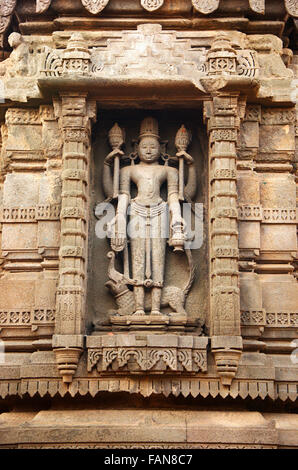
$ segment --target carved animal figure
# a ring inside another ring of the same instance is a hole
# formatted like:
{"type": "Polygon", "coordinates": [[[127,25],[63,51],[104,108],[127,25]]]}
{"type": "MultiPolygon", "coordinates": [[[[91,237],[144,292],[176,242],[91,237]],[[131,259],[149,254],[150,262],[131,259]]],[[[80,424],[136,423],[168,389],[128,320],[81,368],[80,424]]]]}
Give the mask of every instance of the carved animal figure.
{"type": "MultiPolygon", "coordinates": [[[[121,315],[133,315],[135,311],[135,305],[133,292],[129,289],[128,285],[133,285],[133,280],[124,278],[126,277],[115,269],[115,253],[111,251],[107,255],[111,260],[109,264],[108,273],[110,280],[105,285],[111,292],[114,297],[117,304],[118,310],[109,312],[112,314],[121,315]]],[[[161,307],[169,307],[174,311],[170,315],[176,314],[188,316],[184,308],[185,301],[193,283],[195,272],[192,262],[190,264],[190,276],[187,285],[182,289],[175,286],[170,286],[166,287],[162,290],[161,307]]],[[[150,311],[151,307],[148,301],[148,304],[145,303],[145,310],[150,311]]]]}

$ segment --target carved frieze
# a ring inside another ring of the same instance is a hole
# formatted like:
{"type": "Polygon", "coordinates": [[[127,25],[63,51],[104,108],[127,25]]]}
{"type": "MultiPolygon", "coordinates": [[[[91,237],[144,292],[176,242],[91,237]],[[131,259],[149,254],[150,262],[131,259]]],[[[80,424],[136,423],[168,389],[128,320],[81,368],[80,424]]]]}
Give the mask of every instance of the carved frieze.
{"type": "Polygon", "coordinates": [[[90,13],[94,14],[94,15],[99,13],[108,5],[109,1],[110,0],[81,0],[83,5],[90,13]]]}
{"type": "Polygon", "coordinates": [[[206,349],[208,342],[208,338],[200,337],[192,337],[170,336],[164,335],[159,337],[154,335],[138,337],[139,336],[130,334],[111,337],[103,336],[87,337],[88,357],[88,371],[91,372],[95,366],[99,373],[116,372],[120,372],[133,373],[137,372],[160,373],[160,371],[182,372],[183,371],[190,372],[207,371],[207,354],[206,349]]]}
{"type": "Polygon", "coordinates": [[[251,310],[247,311],[242,311],[241,314],[241,325],[244,326],[254,326],[254,325],[258,326],[262,326],[266,325],[266,314],[265,310],[251,310]]]}
{"type": "Polygon", "coordinates": [[[266,317],[266,326],[271,327],[297,327],[298,325],[298,312],[289,312],[291,311],[286,312],[282,311],[283,312],[267,312],[266,317]]]}
{"type": "Polygon", "coordinates": [[[296,114],[295,109],[281,108],[262,108],[261,121],[261,125],[279,125],[290,124],[294,125],[296,121],[296,114]]]}
{"type": "Polygon", "coordinates": [[[11,108],[9,109],[8,109],[5,116],[6,120],[6,124],[30,125],[35,125],[41,124],[39,109],[28,109],[28,110],[20,108],[11,108]]]}
{"type": "Polygon", "coordinates": [[[23,326],[34,325],[36,326],[48,324],[54,325],[55,317],[55,309],[37,308],[32,309],[32,308],[27,309],[14,309],[0,310],[0,328],[3,327],[23,325],[23,326]]]}
{"type": "Polygon", "coordinates": [[[219,0],[192,0],[193,7],[198,11],[203,14],[209,14],[213,12],[218,9],[219,5],[219,0]]]}
{"type": "Polygon", "coordinates": [[[262,220],[262,210],[261,206],[257,205],[243,204],[238,207],[238,214],[239,220],[244,221],[252,220],[256,221],[257,220],[262,220]]]}
{"type": "Polygon", "coordinates": [[[55,204],[51,205],[39,205],[35,207],[19,207],[9,208],[3,207],[2,212],[2,222],[11,223],[31,223],[35,222],[39,220],[59,220],[60,215],[61,205],[59,204],[55,204]]]}

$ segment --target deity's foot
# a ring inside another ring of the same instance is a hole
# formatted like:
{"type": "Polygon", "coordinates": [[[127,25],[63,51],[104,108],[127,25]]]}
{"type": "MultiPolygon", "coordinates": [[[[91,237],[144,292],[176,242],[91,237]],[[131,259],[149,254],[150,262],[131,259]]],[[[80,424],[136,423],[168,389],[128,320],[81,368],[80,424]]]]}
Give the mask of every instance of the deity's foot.
{"type": "Polygon", "coordinates": [[[161,312],[158,310],[152,310],[151,313],[151,315],[161,315],[161,312]]]}
{"type": "Polygon", "coordinates": [[[138,309],[131,315],[138,316],[143,316],[145,315],[145,311],[142,309],[138,309]]]}

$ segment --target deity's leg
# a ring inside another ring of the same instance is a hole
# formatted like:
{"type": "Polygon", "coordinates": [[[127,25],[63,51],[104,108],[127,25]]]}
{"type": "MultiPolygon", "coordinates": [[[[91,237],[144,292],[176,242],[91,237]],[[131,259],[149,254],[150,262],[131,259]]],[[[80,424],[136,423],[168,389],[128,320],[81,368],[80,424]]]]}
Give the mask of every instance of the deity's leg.
{"type": "Polygon", "coordinates": [[[160,310],[161,300],[162,289],[158,287],[153,287],[152,289],[151,300],[152,298],[151,311],[151,315],[159,315],[161,314],[160,310]]]}
{"type": "MultiPolygon", "coordinates": [[[[145,238],[132,238],[130,243],[131,245],[131,255],[132,271],[133,279],[140,283],[140,284],[144,282],[145,268],[145,238]]],[[[139,315],[145,315],[144,304],[144,300],[145,296],[144,292],[144,288],[141,284],[140,286],[134,286],[135,310],[134,314],[139,315]]]]}
{"type": "Polygon", "coordinates": [[[151,314],[155,315],[160,313],[160,306],[161,302],[162,288],[164,281],[164,270],[165,258],[166,238],[162,237],[157,237],[151,239],[152,245],[152,278],[155,285],[152,289],[152,297],[151,314]],[[160,285],[157,288],[156,284],[160,285]]]}

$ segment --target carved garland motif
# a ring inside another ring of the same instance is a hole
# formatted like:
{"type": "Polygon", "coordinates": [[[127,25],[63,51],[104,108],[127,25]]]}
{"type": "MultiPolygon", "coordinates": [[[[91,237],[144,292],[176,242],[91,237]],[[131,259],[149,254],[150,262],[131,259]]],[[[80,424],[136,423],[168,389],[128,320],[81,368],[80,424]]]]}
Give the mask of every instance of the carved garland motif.
{"type": "Polygon", "coordinates": [[[81,0],[83,5],[89,12],[93,14],[97,14],[103,10],[107,5],[109,2],[109,0],[81,0]]]}
{"type": "Polygon", "coordinates": [[[218,9],[219,4],[219,0],[192,0],[193,7],[198,11],[203,14],[209,14],[213,12],[218,9]]]}

